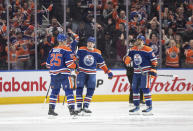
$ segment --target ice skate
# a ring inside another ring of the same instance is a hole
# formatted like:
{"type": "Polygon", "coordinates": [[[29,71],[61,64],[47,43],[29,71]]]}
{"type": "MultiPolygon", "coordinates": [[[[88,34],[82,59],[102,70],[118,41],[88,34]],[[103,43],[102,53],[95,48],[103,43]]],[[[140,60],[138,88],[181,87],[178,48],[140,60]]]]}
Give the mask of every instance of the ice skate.
{"type": "Polygon", "coordinates": [[[142,111],[143,115],[153,115],[152,110],[152,106],[147,106],[147,108],[143,110],[142,111]]]}
{"type": "Polygon", "coordinates": [[[135,106],[133,109],[129,110],[129,113],[132,115],[139,115],[140,106],[139,108],[139,106],[135,106]]]}
{"type": "Polygon", "coordinates": [[[58,116],[58,114],[54,112],[54,108],[53,110],[52,105],[49,105],[49,109],[48,114],[50,116],[58,116]]]}
{"type": "Polygon", "coordinates": [[[92,113],[92,111],[87,108],[85,108],[82,110],[86,113],[92,113]]]}
{"type": "Polygon", "coordinates": [[[76,116],[78,115],[77,111],[73,110],[75,109],[70,106],[68,106],[69,112],[70,112],[70,116],[73,116],[73,118],[78,118],[76,116]]]}
{"type": "Polygon", "coordinates": [[[75,111],[77,112],[79,116],[82,116],[83,114],[83,109],[78,107],[75,111]]]}
{"type": "Polygon", "coordinates": [[[54,116],[58,116],[58,114],[53,111],[55,110],[52,109],[48,111],[48,115],[54,116]]]}
{"type": "Polygon", "coordinates": [[[82,115],[86,116],[90,116],[92,112],[92,111],[85,107],[86,108],[83,108],[82,112],[84,113],[82,115]]]}

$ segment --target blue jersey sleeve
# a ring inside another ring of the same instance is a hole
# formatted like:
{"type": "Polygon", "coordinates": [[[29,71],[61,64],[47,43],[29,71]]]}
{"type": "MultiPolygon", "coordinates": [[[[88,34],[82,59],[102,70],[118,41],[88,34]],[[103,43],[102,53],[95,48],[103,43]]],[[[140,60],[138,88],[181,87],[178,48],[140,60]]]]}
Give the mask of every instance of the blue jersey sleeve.
{"type": "Polygon", "coordinates": [[[65,58],[65,63],[67,67],[69,67],[74,63],[73,59],[73,55],[75,55],[70,51],[66,51],[64,58],[65,58]]]}

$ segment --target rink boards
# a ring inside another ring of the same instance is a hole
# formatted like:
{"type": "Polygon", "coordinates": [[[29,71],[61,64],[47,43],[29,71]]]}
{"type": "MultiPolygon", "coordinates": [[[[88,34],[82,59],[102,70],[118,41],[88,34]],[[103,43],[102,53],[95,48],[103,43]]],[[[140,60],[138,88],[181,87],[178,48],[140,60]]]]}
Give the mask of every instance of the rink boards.
{"type": "MultiPolygon", "coordinates": [[[[45,99],[46,94],[49,87],[50,80],[49,71],[18,71],[6,72],[0,72],[0,104],[12,104],[35,103],[43,103],[45,99]]],[[[193,100],[193,70],[189,69],[185,70],[158,70],[158,74],[160,76],[152,80],[151,90],[152,92],[152,99],[155,101],[188,100],[193,100]]],[[[112,80],[107,80],[107,75],[102,70],[98,70],[97,75],[97,81],[95,93],[93,101],[105,102],[103,101],[128,101],[130,85],[127,78],[126,73],[124,69],[120,69],[118,70],[112,70],[114,75],[112,80]]],[[[60,95],[58,102],[62,102],[64,99],[64,92],[62,89],[60,95]]],[[[74,93],[75,95],[75,90],[74,93]]]]}

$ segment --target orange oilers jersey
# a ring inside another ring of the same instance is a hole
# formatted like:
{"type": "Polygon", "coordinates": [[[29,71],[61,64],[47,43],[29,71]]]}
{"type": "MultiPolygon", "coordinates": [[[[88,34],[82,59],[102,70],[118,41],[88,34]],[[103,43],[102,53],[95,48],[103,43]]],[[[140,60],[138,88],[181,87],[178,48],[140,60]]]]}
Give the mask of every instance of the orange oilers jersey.
{"type": "Polygon", "coordinates": [[[118,31],[119,27],[120,29],[119,24],[122,23],[126,24],[127,21],[124,19],[119,18],[118,13],[117,15],[117,11],[113,11],[113,15],[112,13],[114,19],[116,20],[116,28],[118,31]]]}
{"type": "MultiPolygon", "coordinates": [[[[9,52],[9,56],[10,58],[9,59],[10,63],[16,63],[17,59],[16,51],[13,49],[12,51],[10,48],[9,52]]],[[[8,46],[5,48],[6,52],[8,52],[8,46]]],[[[8,57],[7,58],[8,60],[8,57]]]]}
{"type": "Polygon", "coordinates": [[[166,65],[172,67],[179,67],[179,51],[180,53],[179,49],[179,47],[178,49],[175,45],[175,47],[173,47],[166,49],[166,65]]]}
{"type": "Polygon", "coordinates": [[[185,51],[186,61],[187,64],[193,64],[193,49],[189,49],[185,51]]]}
{"type": "Polygon", "coordinates": [[[29,41],[27,40],[20,40],[15,43],[16,49],[16,53],[18,60],[24,61],[29,59],[30,57],[29,45],[29,41]]]}

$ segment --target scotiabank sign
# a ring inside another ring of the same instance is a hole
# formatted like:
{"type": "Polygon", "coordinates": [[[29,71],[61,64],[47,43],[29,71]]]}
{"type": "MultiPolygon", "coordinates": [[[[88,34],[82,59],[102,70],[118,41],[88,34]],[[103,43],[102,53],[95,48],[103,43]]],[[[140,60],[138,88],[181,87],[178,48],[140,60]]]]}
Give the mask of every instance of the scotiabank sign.
{"type": "Polygon", "coordinates": [[[0,97],[8,97],[25,96],[44,96],[46,93],[49,86],[50,81],[50,77],[48,71],[27,71],[23,72],[1,72],[0,75],[0,97]]]}
{"type": "Polygon", "coordinates": [[[34,91],[46,91],[47,89],[46,90],[46,85],[47,81],[44,81],[42,77],[39,77],[37,81],[36,80],[28,81],[25,80],[20,82],[21,81],[16,80],[15,76],[14,78],[13,76],[10,81],[4,81],[3,83],[3,79],[4,78],[0,77],[0,92],[4,91],[5,92],[17,92],[21,91],[25,92],[34,91]]]}
{"type": "MultiPolygon", "coordinates": [[[[50,83],[50,77],[48,71],[26,71],[24,72],[1,72],[0,75],[0,97],[6,97],[27,96],[45,96],[46,93],[50,83]]],[[[193,70],[160,70],[159,69],[158,74],[167,75],[174,75],[174,77],[161,76],[156,78],[152,80],[151,88],[152,94],[193,94],[193,77],[190,75],[193,74],[193,70]]],[[[127,78],[125,70],[112,70],[114,75],[114,76],[112,80],[108,80],[106,75],[103,71],[99,70],[97,73],[97,81],[95,94],[98,95],[116,95],[127,94],[129,93],[130,85],[127,78]]]]}

